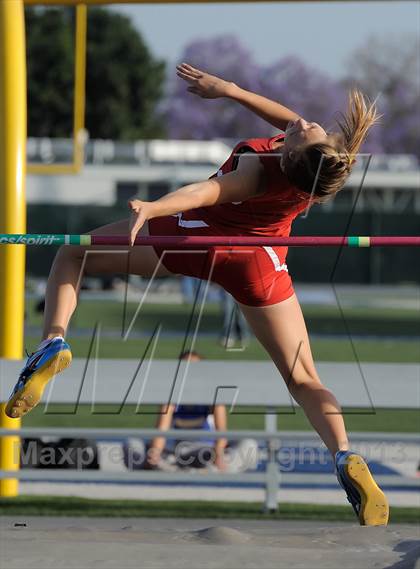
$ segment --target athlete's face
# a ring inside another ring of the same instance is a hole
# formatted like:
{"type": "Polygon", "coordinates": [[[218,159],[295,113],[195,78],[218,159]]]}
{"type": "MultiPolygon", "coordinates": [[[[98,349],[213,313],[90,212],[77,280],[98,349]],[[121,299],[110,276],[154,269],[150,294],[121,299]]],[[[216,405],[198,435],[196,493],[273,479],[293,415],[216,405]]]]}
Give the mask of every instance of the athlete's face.
{"type": "Polygon", "coordinates": [[[309,122],[299,117],[297,120],[289,122],[285,131],[284,146],[284,153],[288,154],[291,159],[293,159],[293,155],[297,150],[302,148],[307,145],[322,142],[326,142],[328,136],[326,131],[317,123],[313,122],[309,122]]]}

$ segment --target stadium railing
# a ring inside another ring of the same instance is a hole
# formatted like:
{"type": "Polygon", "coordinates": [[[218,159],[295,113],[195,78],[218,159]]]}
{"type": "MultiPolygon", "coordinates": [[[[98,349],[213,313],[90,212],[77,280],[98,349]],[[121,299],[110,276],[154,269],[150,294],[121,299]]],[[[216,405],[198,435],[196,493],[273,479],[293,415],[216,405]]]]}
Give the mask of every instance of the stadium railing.
{"type": "MultiPolygon", "coordinates": [[[[278,509],[278,489],[291,484],[303,486],[308,483],[308,473],[280,472],[277,454],[281,445],[306,443],[319,448],[322,444],[317,434],[312,432],[278,430],[279,406],[282,413],[294,414],[297,409],[272,362],[250,362],[202,361],[189,364],[175,360],[145,360],[140,367],[136,360],[99,360],[91,363],[77,358],[70,369],[66,371],[51,384],[46,393],[46,414],[53,403],[72,404],[76,413],[78,405],[90,404],[94,415],[96,405],[119,404],[153,405],[171,402],[189,404],[226,404],[233,414],[238,407],[245,413],[259,412],[264,414],[264,430],[234,430],[212,432],[211,437],[238,441],[251,438],[266,444],[266,467],[264,472],[221,473],[217,472],[200,473],[199,483],[242,484],[254,484],[265,487],[264,507],[268,512],[278,509]]],[[[354,378],[358,365],[319,362],[317,367],[326,384],[341,392],[342,398],[362,413],[375,414],[374,406],[417,408],[418,366],[406,364],[362,364],[363,379],[359,376],[360,385],[370,385],[370,392],[355,389],[354,378]],[[395,383],[396,366],[399,373],[399,383],[395,383]]],[[[49,470],[26,469],[19,471],[0,470],[0,479],[12,478],[33,481],[139,482],[190,483],[197,482],[197,477],[188,472],[130,471],[49,470]]],[[[172,429],[164,432],[154,429],[27,427],[17,430],[0,429],[0,436],[85,438],[118,442],[132,436],[146,441],[158,436],[180,440],[195,440],[203,437],[202,431],[187,429],[172,429]]],[[[418,444],[420,440],[418,434],[378,433],[355,433],[350,434],[353,443],[395,443],[400,441],[418,444]]],[[[0,397],[10,390],[22,363],[8,360],[0,360],[0,397]]],[[[409,489],[418,487],[418,479],[391,475],[377,477],[379,483],[409,489]]],[[[311,485],[335,484],[334,472],[309,475],[311,485]]]]}

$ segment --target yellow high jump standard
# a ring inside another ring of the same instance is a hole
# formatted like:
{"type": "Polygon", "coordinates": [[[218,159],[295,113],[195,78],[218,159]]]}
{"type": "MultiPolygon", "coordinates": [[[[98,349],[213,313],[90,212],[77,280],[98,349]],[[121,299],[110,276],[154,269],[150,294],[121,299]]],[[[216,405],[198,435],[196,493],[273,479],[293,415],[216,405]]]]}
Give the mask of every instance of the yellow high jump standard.
{"type": "MultiPolygon", "coordinates": [[[[0,229],[11,231],[26,229],[25,177],[26,163],[26,81],[25,58],[24,7],[22,2],[1,0],[0,5],[0,187],[0,229]]],[[[24,290],[25,258],[25,247],[5,247],[0,249],[0,358],[21,359],[23,350],[24,290]]],[[[0,439],[0,468],[10,470],[18,469],[19,463],[16,451],[18,441],[16,437],[5,437],[0,439]]],[[[18,491],[18,481],[14,479],[0,480],[0,496],[5,497],[15,496],[18,491]]],[[[8,421],[2,406],[0,404],[0,426],[6,428],[16,427],[17,423],[8,421]]]]}

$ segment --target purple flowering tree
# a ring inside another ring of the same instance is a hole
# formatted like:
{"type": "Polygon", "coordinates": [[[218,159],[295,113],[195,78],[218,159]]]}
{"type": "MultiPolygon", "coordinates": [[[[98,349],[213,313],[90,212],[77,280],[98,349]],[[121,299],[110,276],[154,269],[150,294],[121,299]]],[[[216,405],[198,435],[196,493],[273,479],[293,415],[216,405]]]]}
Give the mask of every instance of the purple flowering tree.
{"type": "MultiPolygon", "coordinates": [[[[183,139],[242,138],[254,136],[270,136],[273,129],[266,123],[245,109],[225,99],[204,100],[186,91],[187,85],[173,74],[170,79],[168,87],[169,95],[163,108],[169,137],[183,139]]],[[[181,60],[206,71],[241,85],[243,88],[257,92],[261,90],[260,82],[261,70],[255,62],[250,52],[243,47],[234,36],[221,36],[208,40],[198,40],[191,43],[186,47],[181,60]]]]}
{"type": "Polygon", "coordinates": [[[265,68],[261,83],[263,94],[271,99],[276,100],[295,111],[307,120],[317,122],[329,130],[335,126],[333,118],[336,111],[343,110],[345,105],[345,90],[325,74],[308,66],[299,58],[295,56],[286,56],[277,62],[265,68]]]}
{"type": "MultiPolygon", "coordinates": [[[[309,120],[314,120],[329,128],[334,124],[333,113],[344,108],[345,92],[343,88],[324,74],[308,66],[296,56],[287,56],[270,66],[257,65],[248,49],[247,51],[234,36],[221,36],[207,40],[198,40],[191,43],[186,47],[181,59],[199,68],[232,81],[244,88],[264,95],[288,106],[309,120]]],[[[228,100],[204,100],[194,96],[185,90],[187,85],[176,77],[171,77],[168,88],[169,95],[163,107],[169,136],[175,138],[209,139],[214,138],[241,138],[261,136],[271,136],[276,130],[246,109],[228,100]]]]}
{"type": "MultiPolygon", "coordinates": [[[[378,105],[383,117],[381,124],[372,129],[362,151],[377,153],[413,153],[420,156],[420,112],[418,67],[419,63],[418,38],[408,36],[405,41],[374,38],[353,53],[347,66],[349,75],[343,80],[336,81],[318,70],[308,66],[298,57],[291,55],[285,56],[269,66],[258,65],[250,52],[234,36],[226,35],[204,40],[194,41],[186,47],[181,59],[199,68],[232,81],[244,88],[262,94],[287,106],[307,119],[321,123],[326,129],[337,130],[335,120],[336,112],[345,110],[348,90],[352,87],[358,87],[373,100],[380,94],[378,105]]],[[[275,129],[239,105],[225,99],[205,100],[188,93],[186,84],[172,72],[168,87],[168,96],[163,106],[169,137],[184,139],[241,138],[273,135],[275,129]]]]}
{"type": "MultiPolygon", "coordinates": [[[[378,109],[383,116],[380,125],[373,129],[370,138],[370,146],[375,146],[374,150],[386,153],[407,153],[414,154],[420,157],[420,79],[419,75],[420,55],[419,37],[407,35],[403,38],[391,37],[372,37],[352,54],[348,64],[349,76],[345,82],[346,86],[357,86],[373,100],[378,97],[378,109]]],[[[371,149],[367,143],[366,148],[371,149]]]]}

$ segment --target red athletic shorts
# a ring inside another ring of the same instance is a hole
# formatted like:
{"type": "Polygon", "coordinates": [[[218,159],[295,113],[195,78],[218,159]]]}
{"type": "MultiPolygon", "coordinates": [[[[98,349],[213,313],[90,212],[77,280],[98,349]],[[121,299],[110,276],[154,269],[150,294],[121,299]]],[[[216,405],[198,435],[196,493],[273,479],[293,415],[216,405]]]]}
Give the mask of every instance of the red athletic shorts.
{"type": "MultiPolygon", "coordinates": [[[[278,303],[292,296],[294,291],[285,260],[287,248],[283,247],[256,246],[252,247],[228,246],[216,246],[189,250],[188,249],[153,247],[166,269],[174,273],[211,281],[220,285],[240,303],[252,306],[263,306],[278,303]]],[[[149,220],[149,235],[174,236],[208,236],[221,235],[199,218],[199,211],[191,210],[181,214],[156,218],[149,220]]]]}

